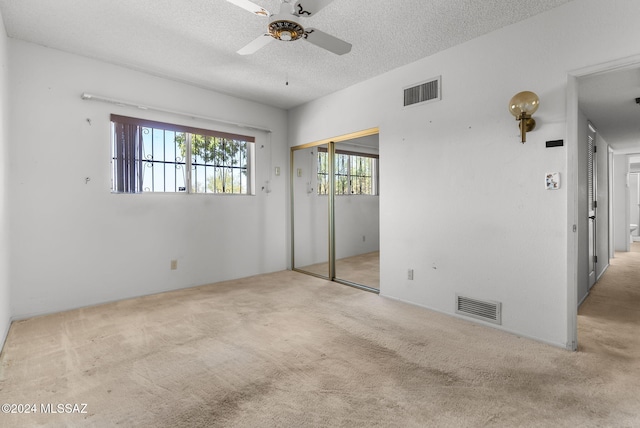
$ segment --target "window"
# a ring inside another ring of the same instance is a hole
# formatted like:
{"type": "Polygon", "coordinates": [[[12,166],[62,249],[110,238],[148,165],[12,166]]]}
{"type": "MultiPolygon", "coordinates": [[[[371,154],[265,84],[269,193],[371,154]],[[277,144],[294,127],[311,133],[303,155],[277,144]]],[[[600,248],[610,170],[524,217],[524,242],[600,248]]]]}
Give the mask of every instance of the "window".
{"type": "MultiPolygon", "coordinates": [[[[335,195],[378,195],[377,182],[378,184],[378,155],[350,152],[337,150],[334,158],[335,162],[335,195]]],[[[324,195],[328,194],[329,184],[328,179],[329,175],[328,166],[328,154],[325,148],[319,148],[318,153],[317,189],[319,195],[324,195]]]]}
{"type": "Polygon", "coordinates": [[[171,192],[228,194],[254,194],[253,175],[253,160],[255,156],[254,138],[245,136],[121,116],[111,115],[112,137],[112,191],[119,193],[171,192]]]}

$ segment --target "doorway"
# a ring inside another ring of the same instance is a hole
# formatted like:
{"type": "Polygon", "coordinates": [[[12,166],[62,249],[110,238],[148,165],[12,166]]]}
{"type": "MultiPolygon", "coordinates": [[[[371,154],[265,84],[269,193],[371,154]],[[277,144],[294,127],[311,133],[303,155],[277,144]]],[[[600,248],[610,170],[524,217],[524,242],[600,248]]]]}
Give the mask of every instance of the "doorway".
{"type": "Polygon", "coordinates": [[[330,139],[291,148],[291,239],[292,269],[301,272],[377,293],[380,287],[379,264],[380,251],[379,236],[379,185],[380,181],[379,134],[378,127],[330,139]]]}
{"type": "Polygon", "coordinates": [[[569,260],[567,305],[568,349],[577,349],[577,310],[580,303],[586,298],[590,288],[606,270],[614,250],[618,250],[619,237],[626,234],[627,246],[629,241],[629,221],[625,223],[628,207],[620,207],[617,201],[626,191],[628,176],[626,158],[628,153],[637,153],[640,134],[637,125],[636,99],[639,95],[637,85],[640,68],[640,57],[628,58],[575,71],[568,75],[568,140],[577,142],[568,146],[569,177],[568,208],[568,249],[573,256],[569,260]],[[589,158],[587,130],[597,144],[597,154],[593,159],[589,158]],[[593,172],[590,165],[593,161],[596,165],[593,172]],[[587,123],[593,124],[589,130],[587,123]]]}

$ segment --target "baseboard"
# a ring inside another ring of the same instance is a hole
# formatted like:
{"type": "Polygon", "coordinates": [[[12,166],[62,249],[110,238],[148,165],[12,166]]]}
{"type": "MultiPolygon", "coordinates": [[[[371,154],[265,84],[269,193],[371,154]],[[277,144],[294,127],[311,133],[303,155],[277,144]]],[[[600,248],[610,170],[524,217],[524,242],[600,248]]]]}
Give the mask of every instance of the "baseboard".
{"type": "Polygon", "coordinates": [[[587,292],[578,303],[578,307],[580,307],[590,294],[590,291],[597,283],[607,270],[610,265],[608,264],[606,265],[605,265],[601,272],[598,274],[594,283],[589,289],[587,292]]]}
{"type": "Polygon", "coordinates": [[[505,332],[513,335],[555,347],[567,350],[571,350],[571,347],[565,343],[558,343],[550,341],[533,336],[525,334],[503,327],[503,326],[472,319],[453,313],[451,313],[440,310],[396,297],[381,294],[379,296],[418,307],[444,315],[464,321],[483,326],[505,332]]]}
{"type": "Polygon", "coordinates": [[[17,313],[14,311],[11,321],[20,321],[28,319],[62,313],[81,309],[85,309],[113,303],[135,299],[139,298],[152,296],[165,293],[178,292],[194,288],[210,286],[240,279],[247,278],[254,276],[273,274],[281,271],[280,269],[275,271],[269,271],[261,273],[256,273],[245,276],[232,277],[225,279],[220,279],[213,282],[202,284],[189,284],[175,288],[173,287],[140,294],[136,294],[128,296],[116,297],[109,299],[66,307],[42,311],[17,313]]]}
{"type": "Polygon", "coordinates": [[[589,295],[589,293],[590,295],[589,290],[585,295],[578,303],[578,306],[579,308],[586,299],[589,295]]]}
{"type": "Polygon", "coordinates": [[[610,265],[607,263],[604,267],[600,273],[596,278],[596,284],[604,274],[610,265]]]}
{"type": "Polygon", "coordinates": [[[6,342],[8,335],[9,331],[14,320],[11,317],[5,329],[6,330],[2,332],[1,331],[2,335],[0,343],[0,354],[2,354],[3,349],[4,351],[4,346],[6,342]]]}

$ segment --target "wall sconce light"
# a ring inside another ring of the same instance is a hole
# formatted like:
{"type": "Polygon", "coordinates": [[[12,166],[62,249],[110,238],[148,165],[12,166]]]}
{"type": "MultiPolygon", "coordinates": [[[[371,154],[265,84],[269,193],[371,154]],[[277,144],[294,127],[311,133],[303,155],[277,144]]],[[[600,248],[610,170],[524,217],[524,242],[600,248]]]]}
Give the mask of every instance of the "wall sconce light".
{"type": "Polygon", "coordinates": [[[539,108],[539,98],[535,93],[528,91],[524,91],[513,96],[509,103],[509,109],[512,115],[520,122],[521,138],[522,143],[526,143],[526,132],[532,131],[535,127],[536,121],[530,116],[539,108]]]}

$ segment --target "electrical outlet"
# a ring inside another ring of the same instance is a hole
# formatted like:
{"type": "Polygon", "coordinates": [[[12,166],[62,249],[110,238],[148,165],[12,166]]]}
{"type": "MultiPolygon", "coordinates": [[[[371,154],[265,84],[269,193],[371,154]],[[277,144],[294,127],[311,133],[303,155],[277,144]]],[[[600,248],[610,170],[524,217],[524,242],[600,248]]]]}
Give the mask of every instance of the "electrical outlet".
{"type": "Polygon", "coordinates": [[[177,266],[178,262],[177,260],[171,260],[170,266],[171,270],[177,270],[177,266]]]}
{"type": "Polygon", "coordinates": [[[366,237],[364,234],[362,237],[362,241],[365,242],[366,241],[366,237]]]}
{"type": "Polygon", "coordinates": [[[407,276],[408,280],[413,280],[414,278],[414,270],[412,269],[408,269],[408,274],[407,276]]]}

